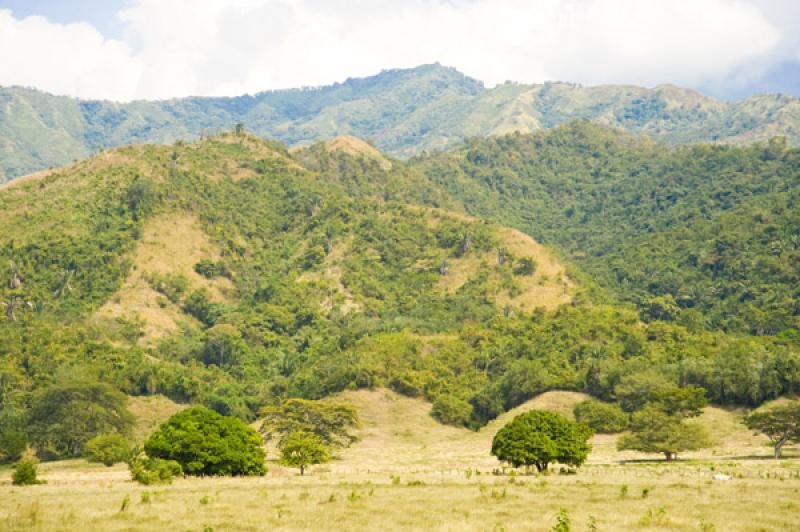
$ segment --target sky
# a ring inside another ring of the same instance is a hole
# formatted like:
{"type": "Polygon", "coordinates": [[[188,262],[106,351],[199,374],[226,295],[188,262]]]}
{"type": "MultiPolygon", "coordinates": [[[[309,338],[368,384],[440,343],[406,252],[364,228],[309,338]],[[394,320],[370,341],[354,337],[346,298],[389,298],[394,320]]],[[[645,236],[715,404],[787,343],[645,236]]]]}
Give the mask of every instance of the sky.
{"type": "Polygon", "coordinates": [[[760,92],[781,92],[800,96],[800,0],[0,0],[0,86],[21,85],[63,95],[110,100],[161,99],[193,95],[228,96],[285,88],[323,85],[378,73],[384,69],[409,67],[436,62],[452,67],[491,86],[509,80],[524,83],[567,81],[590,85],[613,83],[647,86],[668,83],[694,88],[719,98],[736,99],[760,92]]]}

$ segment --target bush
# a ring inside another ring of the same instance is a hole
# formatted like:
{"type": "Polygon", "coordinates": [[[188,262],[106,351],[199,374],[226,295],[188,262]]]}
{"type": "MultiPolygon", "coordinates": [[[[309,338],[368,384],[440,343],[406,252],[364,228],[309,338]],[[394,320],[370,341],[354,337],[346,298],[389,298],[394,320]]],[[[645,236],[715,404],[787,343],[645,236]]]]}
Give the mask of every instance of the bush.
{"type": "Polygon", "coordinates": [[[431,415],[441,422],[447,424],[461,426],[466,425],[470,420],[472,413],[472,406],[464,400],[448,395],[442,395],[433,402],[431,415]]]}
{"type": "Polygon", "coordinates": [[[498,431],[493,440],[491,453],[500,460],[510,463],[514,467],[534,465],[539,472],[545,471],[550,463],[557,462],[568,465],[580,466],[586,459],[591,448],[587,442],[593,431],[584,424],[574,422],[557,413],[545,411],[534,410],[517,416],[513,420],[498,431]]]}
{"type": "Polygon", "coordinates": [[[628,416],[618,405],[590,399],[582,402],[575,406],[573,412],[577,421],[585,424],[598,433],[616,433],[621,432],[627,429],[629,421],[628,416]]]}
{"type": "Polygon", "coordinates": [[[88,462],[102,463],[109,467],[115,464],[128,461],[130,458],[133,447],[133,443],[125,437],[119,434],[111,433],[97,436],[88,441],[85,447],[88,462]]]}
{"type": "Polygon", "coordinates": [[[223,262],[215,262],[208,259],[201,259],[194,267],[195,272],[208,279],[212,279],[219,276],[225,276],[229,274],[223,262]]]}
{"type": "Polygon", "coordinates": [[[537,265],[533,259],[525,257],[526,258],[521,258],[515,266],[513,273],[520,276],[527,275],[532,275],[536,271],[537,265]]]}
{"type": "Polygon", "coordinates": [[[26,458],[17,463],[12,474],[12,485],[21,486],[42,484],[45,482],[37,479],[37,463],[35,459],[31,458],[26,458]]]}
{"type": "Polygon", "coordinates": [[[23,432],[15,430],[8,430],[0,434],[0,455],[6,462],[14,462],[19,460],[27,447],[27,440],[26,436],[23,432]]]}
{"type": "Polygon", "coordinates": [[[132,480],[144,485],[165,484],[171,483],[172,479],[183,474],[183,470],[181,466],[177,461],[171,460],[164,460],[156,458],[151,458],[144,455],[139,455],[129,463],[132,480]]]}
{"type": "Polygon", "coordinates": [[[263,475],[265,471],[265,456],[262,446],[262,439],[259,433],[238,419],[221,415],[205,407],[195,406],[173,416],[148,438],[144,447],[148,457],[175,461],[181,465],[184,473],[191,475],[263,475]]]}

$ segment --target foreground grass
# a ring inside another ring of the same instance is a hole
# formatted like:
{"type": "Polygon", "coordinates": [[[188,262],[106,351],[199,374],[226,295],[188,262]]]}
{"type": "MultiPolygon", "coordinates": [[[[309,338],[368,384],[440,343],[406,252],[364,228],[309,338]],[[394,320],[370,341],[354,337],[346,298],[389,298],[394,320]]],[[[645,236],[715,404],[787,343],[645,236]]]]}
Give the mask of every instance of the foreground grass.
{"type": "Polygon", "coordinates": [[[708,462],[696,461],[666,465],[655,462],[586,466],[577,475],[511,476],[469,470],[403,475],[325,473],[319,468],[312,476],[300,477],[275,465],[265,478],[228,478],[182,479],[169,486],[143,487],[129,481],[123,467],[109,469],[79,461],[43,464],[41,476],[49,481],[47,485],[19,488],[9,485],[7,469],[0,474],[0,530],[313,530],[324,529],[347,530],[550,530],[561,507],[567,510],[574,530],[611,530],[800,530],[800,461],[745,460],[708,462]],[[712,479],[719,472],[734,477],[726,481],[712,479]]]}
{"type": "MultiPolygon", "coordinates": [[[[382,390],[342,393],[341,398],[357,406],[363,423],[359,443],[341,452],[337,460],[312,470],[311,476],[302,477],[273,463],[266,477],[182,479],[169,486],[145,487],[131,482],[124,466],[109,468],[76,460],[40,464],[40,476],[48,484],[21,488],[10,486],[10,467],[0,468],[0,530],[92,531],[169,530],[203,531],[254,530],[482,530],[551,530],[560,509],[567,510],[574,531],[663,530],[727,531],[800,530],[800,462],[798,448],[785,449],[788,459],[779,462],[766,458],[772,453],[765,439],[746,430],[740,422],[741,410],[708,408],[700,419],[715,436],[714,448],[681,456],[688,459],[667,465],[663,460],[641,461],[647,455],[616,451],[616,435],[595,435],[589,462],[574,475],[514,476],[493,474],[499,465],[489,452],[494,433],[513,416],[535,407],[570,414],[573,406],[586,397],[575,392],[550,392],[539,396],[476,432],[439,424],[430,417],[430,404],[382,390]],[[714,480],[716,474],[729,475],[731,480],[714,480]]],[[[162,398],[146,398],[134,404],[144,435],[179,407],[162,398]]]]}

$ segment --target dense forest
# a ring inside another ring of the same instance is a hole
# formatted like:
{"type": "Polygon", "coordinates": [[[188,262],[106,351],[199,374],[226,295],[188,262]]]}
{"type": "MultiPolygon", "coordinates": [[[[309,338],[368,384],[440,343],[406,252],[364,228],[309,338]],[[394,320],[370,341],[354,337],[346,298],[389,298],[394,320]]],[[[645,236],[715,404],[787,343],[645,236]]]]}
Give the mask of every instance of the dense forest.
{"type": "Polygon", "coordinates": [[[542,134],[505,136],[470,141],[461,149],[414,161],[411,165],[460,200],[468,212],[520,228],[544,243],[557,247],[596,281],[613,292],[619,300],[636,303],[644,319],[677,322],[696,329],[708,328],[757,335],[777,335],[797,342],[800,319],[800,151],[788,148],[782,136],[751,146],[699,145],[673,148],[580,121],[542,134]]]}
{"type": "Polygon", "coordinates": [[[6,316],[0,322],[0,430],[20,433],[53,456],[74,455],[76,448],[51,444],[62,427],[42,405],[74,396],[89,402],[106,388],[129,395],[163,394],[179,402],[201,404],[251,422],[261,408],[291,397],[320,398],[345,389],[383,386],[433,402],[433,416],[445,423],[477,427],[541,392],[554,389],[578,390],[637,409],[636,397],[692,385],[702,387],[715,403],[753,405],[800,389],[798,330],[797,152],[778,141],[744,148],[701,146],[674,149],[580,122],[547,133],[472,140],[458,150],[404,163],[387,158],[365,143],[320,143],[296,152],[238,130],[198,142],[121,148],[0,189],[0,264],[7,265],[0,292],[6,316]],[[568,257],[567,263],[523,235],[458,210],[521,229],[568,257]],[[182,240],[205,253],[179,268],[182,240]]]}

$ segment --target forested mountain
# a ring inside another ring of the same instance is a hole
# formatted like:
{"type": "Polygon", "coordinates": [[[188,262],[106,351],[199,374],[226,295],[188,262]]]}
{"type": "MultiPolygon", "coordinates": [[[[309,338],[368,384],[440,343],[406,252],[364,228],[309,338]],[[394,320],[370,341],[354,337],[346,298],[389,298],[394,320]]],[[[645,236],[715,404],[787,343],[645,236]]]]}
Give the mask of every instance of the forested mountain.
{"type": "Polygon", "coordinates": [[[565,83],[534,85],[507,83],[490,89],[450,68],[430,64],[412,69],[386,71],[378,75],[325,87],[275,91],[231,98],[186,98],[157,102],[139,101],[123,104],[58,97],[23,88],[0,88],[0,181],[86,157],[101,149],[133,143],[168,143],[180,139],[191,139],[241,123],[256,134],[295,146],[347,134],[374,141],[379,148],[398,158],[453,146],[470,137],[547,129],[575,119],[587,119],[673,143],[708,141],[736,143],[764,140],[776,134],[786,135],[791,145],[800,144],[800,104],[796,98],[778,95],[758,95],[739,102],[722,102],[687,89],[667,85],[649,89],[630,86],[583,87],[565,83]]]}
{"type": "MultiPolygon", "coordinates": [[[[164,394],[177,401],[204,404],[220,412],[251,420],[261,407],[289,397],[319,398],[344,389],[384,386],[433,401],[433,415],[442,422],[476,427],[545,390],[570,388],[613,401],[631,390],[662,390],[692,384],[705,387],[711,400],[726,404],[757,404],[781,394],[800,392],[800,357],[791,318],[781,336],[751,336],[704,327],[701,318],[721,315],[713,300],[696,296],[693,319],[669,302],[649,302],[642,321],[633,306],[620,303],[586,273],[615,289],[596,262],[577,260],[584,271],[574,269],[524,233],[452,211],[466,210],[504,218],[568,252],[582,248],[588,258],[605,248],[623,258],[630,250],[620,242],[650,224],[662,255],[676,262],[674,248],[664,247],[691,215],[717,233],[718,210],[736,214],[746,196],[764,211],[756,221],[736,218],[754,234],[742,233],[749,253],[761,254],[760,237],[783,242],[780,254],[770,254],[774,270],[742,270],[752,288],[769,282],[783,297],[796,297],[796,284],[776,275],[794,276],[796,246],[781,235],[795,227],[781,208],[791,200],[796,152],[774,143],[769,147],[668,149],[582,123],[542,134],[475,141],[449,155],[402,163],[351,137],[294,150],[241,131],[190,143],[133,146],[104,151],[85,161],[19,180],[0,188],[0,263],[5,268],[0,291],[0,428],[39,436],[61,428],[36,418],[37,405],[75,383],[104,383],[130,395],[164,394]],[[696,181],[711,168],[721,169],[731,185],[717,184],[690,202],[691,187],[674,188],[675,175],[696,181]],[[687,197],[683,215],[666,208],[678,193],[687,197]],[[572,188],[592,199],[573,204],[561,201],[572,188]],[[641,196],[639,214],[625,202],[611,199],[641,196]],[[764,194],[775,194],[775,205],[764,207],[764,194]],[[561,220],[574,220],[577,228],[569,231],[561,220]],[[548,164],[571,172],[553,174],[548,164]],[[630,181],[645,188],[625,189],[630,181]]],[[[714,278],[728,283],[728,258],[725,254],[714,278]]],[[[649,260],[645,251],[630,255],[631,266],[649,260]]],[[[659,291],[637,283],[635,294],[659,291]]],[[[705,270],[684,268],[702,280],[705,270]]]]}
{"type": "Polygon", "coordinates": [[[476,139],[451,152],[412,161],[411,166],[460,200],[469,213],[518,227],[542,242],[556,247],[601,285],[612,290],[620,299],[637,303],[645,318],[667,320],[757,335],[781,334],[797,339],[800,328],[800,151],[786,147],[786,138],[776,137],[766,143],[746,146],[706,145],[671,147],[580,121],[542,133],[476,139]]]}

